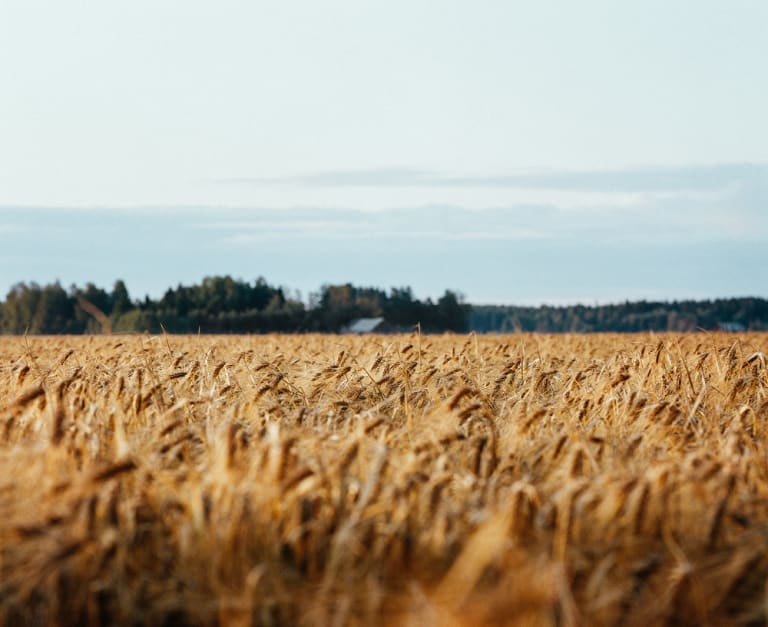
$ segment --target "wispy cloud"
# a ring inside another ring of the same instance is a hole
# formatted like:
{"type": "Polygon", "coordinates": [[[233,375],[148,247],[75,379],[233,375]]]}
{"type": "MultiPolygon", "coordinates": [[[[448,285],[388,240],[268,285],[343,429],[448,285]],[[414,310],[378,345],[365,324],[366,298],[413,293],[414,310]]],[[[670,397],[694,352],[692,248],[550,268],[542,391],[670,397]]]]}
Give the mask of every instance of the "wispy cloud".
{"type": "Polygon", "coordinates": [[[531,170],[500,174],[460,176],[432,171],[407,168],[389,168],[354,170],[335,170],[292,176],[265,178],[253,177],[218,179],[221,183],[323,187],[415,187],[438,188],[505,188],[525,190],[533,189],[590,192],[669,192],[691,190],[715,190],[736,186],[765,186],[768,179],[768,165],[751,163],[728,163],[724,164],[660,167],[645,167],[610,170],[531,170]]]}
{"type": "Polygon", "coordinates": [[[753,210],[749,204],[735,204],[737,197],[702,200],[694,194],[693,198],[684,197],[652,199],[631,208],[595,207],[581,210],[565,209],[552,205],[520,205],[482,209],[435,205],[370,212],[350,209],[253,210],[246,215],[241,211],[228,215],[219,213],[215,219],[207,220],[201,216],[189,222],[185,228],[208,233],[212,244],[247,246],[255,242],[271,240],[314,240],[318,242],[346,240],[403,242],[417,240],[424,242],[489,240],[514,242],[547,240],[591,242],[602,241],[622,242],[629,245],[645,242],[708,242],[726,239],[751,241],[768,239],[768,215],[753,210]]]}

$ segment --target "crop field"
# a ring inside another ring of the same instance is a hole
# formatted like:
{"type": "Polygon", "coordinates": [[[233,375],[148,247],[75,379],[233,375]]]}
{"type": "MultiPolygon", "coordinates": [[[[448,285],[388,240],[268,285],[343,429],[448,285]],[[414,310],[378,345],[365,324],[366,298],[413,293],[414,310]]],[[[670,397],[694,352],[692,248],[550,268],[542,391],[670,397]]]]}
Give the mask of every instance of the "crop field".
{"type": "Polygon", "coordinates": [[[0,338],[0,625],[406,625],[758,625],[768,618],[768,335],[700,334],[689,335],[513,336],[113,336],[0,338]]]}

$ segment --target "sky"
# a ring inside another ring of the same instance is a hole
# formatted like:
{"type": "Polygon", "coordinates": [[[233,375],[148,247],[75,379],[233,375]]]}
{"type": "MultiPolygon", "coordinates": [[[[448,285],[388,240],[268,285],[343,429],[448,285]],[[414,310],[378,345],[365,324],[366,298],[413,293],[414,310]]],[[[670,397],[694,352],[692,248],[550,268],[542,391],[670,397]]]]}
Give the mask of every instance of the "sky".
{"type": "Polygon", "coordinates": [[[469,302],[533,304],[768,295],[768,122],[767,38],[768,4],[760,0],[596,1],[390,1],[0,0],[0,296],[18,281],[110,284],[122,277],[134,296],[159,295],[169,286],[223,273],[251,281],[259,276],[309,295],[323,284],[345,282],[382,287],[411,285],[417,297],[438,296],[447,288],[462,292],[469,302]]]}

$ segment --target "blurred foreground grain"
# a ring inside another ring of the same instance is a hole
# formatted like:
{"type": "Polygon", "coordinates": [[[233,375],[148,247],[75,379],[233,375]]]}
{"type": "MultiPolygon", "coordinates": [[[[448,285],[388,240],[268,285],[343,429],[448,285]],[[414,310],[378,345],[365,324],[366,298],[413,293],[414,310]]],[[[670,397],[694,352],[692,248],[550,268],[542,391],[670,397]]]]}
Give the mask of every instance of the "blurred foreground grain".
{"type": "Polygon", "coordinates": [[[768,384],[766,335],[699,334],[683,336],[305,336],[1,338],[0,356],[0,623],[4,625],[458,625],[764,625],[768,606],[768,384]]]}

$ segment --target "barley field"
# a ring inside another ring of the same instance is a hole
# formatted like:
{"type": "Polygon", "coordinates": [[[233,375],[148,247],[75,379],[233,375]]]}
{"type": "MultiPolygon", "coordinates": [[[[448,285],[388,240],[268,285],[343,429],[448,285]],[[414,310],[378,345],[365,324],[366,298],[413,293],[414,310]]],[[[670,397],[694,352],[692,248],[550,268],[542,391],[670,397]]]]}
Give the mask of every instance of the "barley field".
{"type": "Polygon", "coordinates": [[[508,336],[114,336],[0,338],[0,625],[387,625],[760,625],[768,618],[768,375],[765,356],[768,335],[699,334],[692,335],[508,336]]]}

